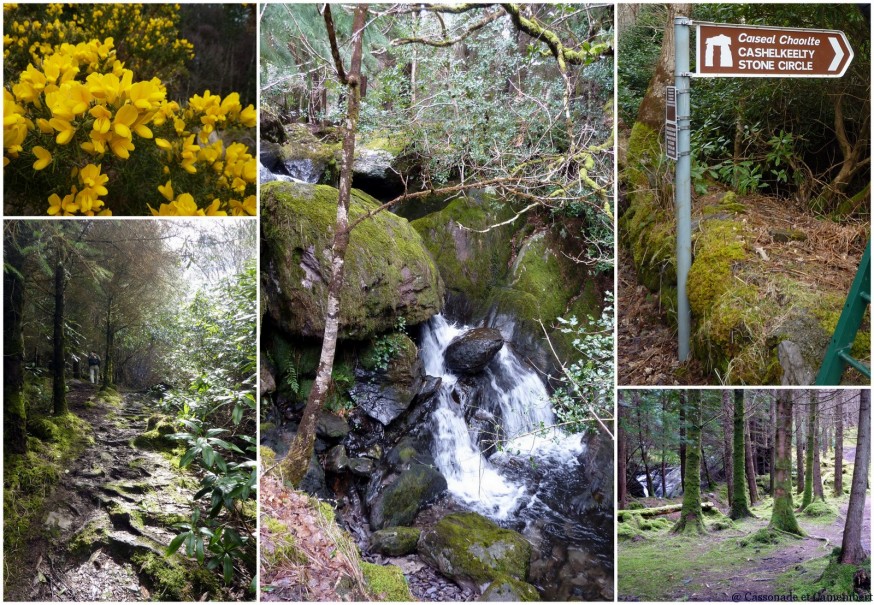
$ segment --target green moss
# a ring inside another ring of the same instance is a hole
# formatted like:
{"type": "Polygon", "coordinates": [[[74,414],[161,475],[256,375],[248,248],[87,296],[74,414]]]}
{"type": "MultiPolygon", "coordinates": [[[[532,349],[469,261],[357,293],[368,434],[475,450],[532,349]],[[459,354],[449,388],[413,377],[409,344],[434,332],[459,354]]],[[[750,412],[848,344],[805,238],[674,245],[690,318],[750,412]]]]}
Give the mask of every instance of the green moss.
{"type": "MultiPolygon", "coordinates": [[[[387,212],[382,212],[372,218],[361,222],[352,232],[346,257],[344,286],[341,295],[341,338],[365,339],[393,328],[399,316],[404,316],[410,326],[425,321],[442,308],[443,285],[439,273],[420,236],[406,220],[387,212]],[[402,284],[415,290],[416,296],[403,298],[398,294],[402,284]]],[[[321,266],[329,267],[324,255],[331,249],[337,208],[337,190],[329,186],[275,182],[262,185],[261,196],[263,242],[266,253],[265,264],[274,272],[268,283],[275,284],[276,294],[268,287],[269,311],[273,319],[290,333],[316,337],[323,335],[328,274],[316,277],[312,269],[301,267],[313,265],[313,255],[321,266]]],[[[375,198],[353,189],[349,217],[352,222],[380,205],[375,198]]]]}
{"type": "Polygon", "coordinates": [[[746,213],[746,206],[737,200],[737,194],[733,191],[727,191],[723,196],[719,203],[718,209],[738,213],[746,213]]]}
{"type": "Polygon", "coordinates": [[[151,416],[147,422],[147,431],[135,437],[132,443],[136,447],[141,449],[160,450],[164,451],[171,450],[177,447],[178,442],[167,437],[177,431],[171,419],[161,416],[151,416]]]}
{"type": "Polygon", "coordinates": [[[489,520],[475,513],[454,513],[443,518],[431,529],[423,533],[419,547],[419,554],[438,566],[441,572],[455,579],[468,579],[480,584],[496,579],[502,574],[524,581],[528,574],[531,546],[521,535],[516,532],[502,528],[489,520]],[[435,558],[432,553],[439,553],[435,558]]]}
{"type": "Polygon", "coordinates": [[[826,502],[820,500],[812,502],[803,509],[802,514],[807,517],[819,518],[826,517],[832,518],[837,516],[838,512],[836,508],[826,502]]]}
{"type": "Polygon", "coordinates": [[[534,602],[542,600],[536,588],[532,585],[508,576],[500,576],[488,586],[481,596],[480,601],[505,602],[534,602]]]}
{"type": "Polygon", "coordinates": [[[75,555],[79,555],[92,552],[101,544],[105,544],[109,531],[109,524],[106,516],[102,516],[89,522],[70,539],[67,546],[68,550],[75,555]]]}
{"type": "Polygon", "coordinates": [[[400,601],[405,602],[414,601],[402,570],[398,567],[393,565],[385,565],[385,566],[362,562],[361,567],[368,589],[378,598],[374,600],[396,602],[400,601]]]}
{"type": "Polygon", "coordinates": [[[221,588],[218,580],[211,572],[192,563],[184,562],[176,556],[160,557],[153,552],[133,554],[132,561],[140,572],[148,577],[152,585],[152,596],[158,601],[198,601],[205,594],[209,597],[215,597],[221,594],[221,588]]]}
{"type": "Polygon", "coordinates": [[[824,601],[831,597],[836,597],[830,600],[849,600],[851,596],[860,601],[870,600],[870,591],[863,592],[857,589],[855,579],[857,574],[862,574],[866,577],[870,577],[870,557],[858,565],[846,565],[839,563],[840,549],[836,547],[830,555],[802,562],[781,574],[775,580],[775,587],[780,593],[802,595],[809,601],[824,601]]]}
{"type": "Polygon", "coordinates": [[[123,401],[122,397],[118,392],[118,391],[111,387],[101,388],[102,389],[98,392],[97,399],[98,401],[103,403],[112,408],[116,409],[121,408],[123,401]]]}
{"type": "Polygon", "coordinates": [[[44,417],[38,417],[28,422],[27,428],[27,432],[40,440],[48,442],[57,442],[60,436],[58,426],[48,418],[44,417]]]}
{"type": "Polygon", "coordinates": [[[295,545],[294,537],[286,526],[279,521],[267,516],[262,516],[262,522],[268,533],[271,547],[262,546],[261,555],[271,568],[286,562],[301,564],[308,562],[307,555],[295,545]]]}
{"type": "Polygon", "coordinates": [[[260,466],[262,474],[272,467],[277,464],[276,453],[271,448],[264,446],[259,446],[260,466]]]}
{"type": "Polygon", "coordinates": [[[716,300],[731,284],[734,264],[745,259],[744,234],[738,223],[725,220],[713,220],[703,222],[694,243],[694,260],[690,270],[687,290],[690,304],[693,314],[701,316],[710,311],[716,300]]]}
{"type": "Polygon", "coordinates": [[[663,518],[654,518],[650,519],[640,519],[638,523],[638,528],[642,531],[661,531],[669,529],[673,526],[670,520],[663,518]]]}
{"type": "Polygon", "coordinates": [[[738,543],[741,547],[768,545],[776,545],[781,543],[783,535],[778,532],[766,527],[760,529],[744,538],[740,539],[738,543]]]}
{"type": "Polygon", "coordinates": [[[640,502],[636,501],[632,501],[628,503],[627,509],[630,510],[637,510],[647,508],[640,502]]]}
{"type": "Polygon", "coordinates": [[[469,196],[457,198],[440,211],[415,220],[411,224],[422,236],[426,246],[439,268],[447,289],[451,293],[463,294],[474,303],[482,306],[476,312],[486,312],[490,290],[506,281],[512,252],[511,240],[514,231],[512,226],[507,225],[482,233],[465,230],[461,226],[474,230],[483,229],[512,217],[514,212],[508,204],[500,204],[493,196],[473,194],[469,196]]]}
{"type": "Polygon", "coordinates": [[[623,541],[634,540],[643,537],[642,533],[635,527],[628,523],[618,523],[618,540],[623,541]]]}
{"type": "Polygon", "coordinates": [[[259,431],[262,435],[267,432],[274,429],[276,427],[275,423],[269,422],[264,422],[259,424],[259,431]]]}
{"type": "Polygon", "coordinates": [[[4,551],[7,555],[7,565],[15,565],[15,553],[26,540],[41,529],[40,521],[45,513],[45,499],[64,471],[65,465],[78,458],[83,449],[94,442],[92,426],[71,413],[51,418],[57,429],[54,442],[45,442],[33,437],[27,439],[28,450],[25,455],[7,455],[4,460],[4,551]]]}

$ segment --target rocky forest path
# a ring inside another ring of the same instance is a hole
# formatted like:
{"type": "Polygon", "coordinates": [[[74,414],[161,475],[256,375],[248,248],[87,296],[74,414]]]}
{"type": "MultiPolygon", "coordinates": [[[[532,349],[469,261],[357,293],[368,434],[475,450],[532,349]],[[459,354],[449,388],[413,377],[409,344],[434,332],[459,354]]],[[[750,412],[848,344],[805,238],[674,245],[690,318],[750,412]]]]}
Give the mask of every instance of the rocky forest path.
{"type": "MultiPolygon", "coordinates": [[[[714,568],[702,577],[696,577],[695,582],[701,588],[692,593],[683,593],[691,601],[742,601],[772,599],[784,591],[775,582],[777,576],[809,561],[829,555],[833,549],[841,546],[848,505],[848,499],[838,505],[838,514],[830,524],[824,525],[813,522],[803,515],[797,514],[798,522],[807,535],[800,539],[792,539],[775,550],[767,551],[760,556],[753,551],[744,565],[732,568],[727,572],[714,568]]],[[[866,495],[862,533],[862,543],[867,552],[871,552],[871,521],[870,498],[866,495]]],[[[844,448],[843,459],[852,465],[855,455],[855,445],[844,448]]],[[[758,518],[749,531],[753,532],[768,526],[769,518],[758,518]]],[[[714,542],[721,540],[714,535],[710,535],[707,542],[714,542]]],[[[736,536],[725,536],[730,539],[736,536]]]]}
{"type": "Polygon", "coordinates": [[[187,519],[197,482],[190,474],[175,467],[170,458],[153,449],[159,440],[144,439],[141,435],[154,427],[152,398],[143,393],[122,392],[119,400],[99,397],[96,386],[83,381],[70,381],[68,397],[69,410],[91,425],[93,441],[76,459],[68,461],[59,482],[47,496],[39,532],[24,546],[12,569],[7,563],[5,601],[118,601],[165,600],[164,588],[156,588],[152,581],[156,563],[166,566],[165,547],[177,533],[171,526],[187,519]]]}

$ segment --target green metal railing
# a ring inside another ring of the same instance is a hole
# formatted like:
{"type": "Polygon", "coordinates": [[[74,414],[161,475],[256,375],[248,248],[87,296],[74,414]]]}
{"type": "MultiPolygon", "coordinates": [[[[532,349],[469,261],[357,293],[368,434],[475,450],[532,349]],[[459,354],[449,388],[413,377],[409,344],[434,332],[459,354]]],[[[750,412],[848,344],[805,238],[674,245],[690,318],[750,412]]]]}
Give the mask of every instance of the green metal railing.
{"type": "Polygon", "coordinates": [[[851,366],[870,379],[871,375],[870,367],[849,354],[866,310],[870,304],[870,264],[871,246],[869,241],[863,256],[840,317],[815,382],[816,385],[839,385],[843,374],[847,366],[851,366]]]}

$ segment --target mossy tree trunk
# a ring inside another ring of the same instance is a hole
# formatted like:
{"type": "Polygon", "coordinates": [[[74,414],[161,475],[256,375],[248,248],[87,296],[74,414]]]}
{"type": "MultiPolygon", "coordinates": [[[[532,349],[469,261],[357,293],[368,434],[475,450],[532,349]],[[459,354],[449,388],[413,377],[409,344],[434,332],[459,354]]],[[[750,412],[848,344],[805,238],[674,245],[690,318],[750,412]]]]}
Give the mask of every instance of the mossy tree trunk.
{"type": "Polygon", "coordinates": [[[842,541],[840,562],[844,564],[858,564],[868,557],[861,541],[869,468],[871,428],[870,419],[870,391],[866,389],[861,389],[860,396],[859,421],[852,484],[842,541]]]}
{"type": "Polygon", "coordinates": [[[685,484],[686,468],[686,415],[687,395],[686,391],[681,390],[679,394],[679,451],[681,480],[681,484],[685,484]]]}
{"type": "Polygon", "coordinates": [[[104,356],[102,362],[101,388],[105,389],[114,387],[114,363],[113,359],[115,330],[113,312],[114,297],[108,294],[106,298],[105,337],[105,341],[104,356]]]}
{"type": "Polygon", "coordinates": [[[843,466],[843,401],[844,391],[839,389],[836,393],[835,424],[835,457],[834,480],[834,494],[837,498],[843,495],[843,485],[842,480],[843,466]]]}
{"type": "Polygon", "coordinates": [[[814,477],[813,471],[816,442],[816,423],[817,405],[816,392],[812,390],[808,394],[807,438],[805,472],[805,483],[801,508],[802,510],[808,506],[814,499],[813,489],[814,477]]]}
{"type": "Polygon", "coordinates": [[[696,390],[687,393],[687,437],[688,445],[686,453],[686,474],[684,484],[684,492],[680,517],[672,529],[672,533],[706,533],[701,506],[700,482],[701,466],[701,392],[696,390]]]}
{"type": "Polygon", "coordinates": [[[723,440],[723,455],[724,469],[727,485],[727,494],[730,505],[734,500],[733,445],[733,419],[734,411],[732,401],[732,393],[729,389],[722,390],[722,418],[723,440]]]}
{"type": "Polygon", "coordinates": [[[769,408],[770,422],[768,437],[769,441],[769,493],[773,498],[774,488],[774,474],[775,458],[774,435],[774,428],[776,425],[776,399],[772,395],[769,408]]]}
{"type": "MultiPolygon", "coordinates": [[[[817,402],[817,429],[815,432],[816,443],[815,441],[813,468],[813,493],[814,501],[818,499],[821,501],[825,500],[822,481],[821,464],[821,450],[823,443],[823,425],[825,421],[821,417],[821,408],[817,402]]],[[[814,397],[825,393],[825,391],[816,391],[814,397]]]]}
{"type": "Polygon", "coordinates": [[[776,458],[775,463],[775,480],[774,501],[771,519],[769,524],[770,528],[798,535],[804,535],[794,516],[791,478],[792,455],[791,446],[792,408],[792,392],[785,390],[778,391],[776,408],[777,418],[775,437],[776,458]]]}
{"type": "Polygon", "coordinates": [[[795,433],[794,431],[796,446],[796,469],[797,467],[796,483],[797,493],[802,494],[805,484],[804,461],[804,423],[800,406],[795,412],[793,416],[795,421],[795,433]]]}
{"type": "Polygon", "coordinates": [[[323,340],[319,364],[316,377],[308,398],[296,436],[281,466],[282,475],[295,486],[299,485],[306,473],[314,449],[316,425],[330,385],[339,331],[340,313],[340,296],[344,278],[345,256],[350,238],[348,215],[351,194],[355,139],[360,109],[360,87],[363,38],[368,5],[362,4],[355,7],[352,29],[352,53],[349,73],[345,71],[339,51],[330,5],[325,5],[323,16],[339,81],[346,87],[347,113],[344,130],[342,166],[340,176],[337,213],[332,246],[332,262],[323,340]]]}
{"type": "Polygon", "coordinates": [[[4,323],[4,341],[3,364],[4,377],[3,402],[3,434],[4,454],[24,454],[27,450],[26,425],[26,408],[24,396],[24,346],[22,317],[24,304],[24,255],[21,250],[24,246],[25,230],[29,228],[22,221],[7,221],[4,226],[4,260],[5,264],[3,277],[4,323]]]}
{"type": "Polygon", "coordinates": [[[753,516],[748,507],[744,482],[745,430],[744,390],[736,389],[734,393],[733,426],[733,467],[734,471],[732,501],[730,515],[730,519],[739,519],[753,516]]]}
{"type": "Polygon", "coordinates": [[[755,504],[758,500],[758,494],[756,480],[756,470],[754,462],[755,457],[753,451],[749,418],[745,415],[744,420],[744,428],[746,435],[744,446],[747,484],[749,492],[749,500],[750,504],[755,504]]]}
{"type": "Polygon", "coordinates": [[[54,305],[53,328],[53,364],[52,368],[53,386],[53,415],[60,416],[68,412],[66,397],[65,368],[66,357],[65,328],[65,294],[67,275],[64,260],[60,251],[61,244],[58,243],[59,249],[56,254],[54,273],[54,305]]]}

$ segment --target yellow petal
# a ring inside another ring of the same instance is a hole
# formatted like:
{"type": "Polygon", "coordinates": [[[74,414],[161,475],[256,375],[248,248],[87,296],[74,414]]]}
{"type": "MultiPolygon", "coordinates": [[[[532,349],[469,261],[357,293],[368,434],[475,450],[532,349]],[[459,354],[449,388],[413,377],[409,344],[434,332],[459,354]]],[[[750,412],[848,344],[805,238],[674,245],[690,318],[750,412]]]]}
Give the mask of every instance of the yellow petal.
{"type": "Polygon", "coordinates": [[[36,170],[42,170],[52,163],[52,154],[44,148],[40,146],[35,146],[32,150],[33,154],[37,157],[37,161],[34,162],[33,167],[36,170]]]}

